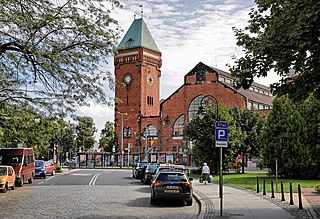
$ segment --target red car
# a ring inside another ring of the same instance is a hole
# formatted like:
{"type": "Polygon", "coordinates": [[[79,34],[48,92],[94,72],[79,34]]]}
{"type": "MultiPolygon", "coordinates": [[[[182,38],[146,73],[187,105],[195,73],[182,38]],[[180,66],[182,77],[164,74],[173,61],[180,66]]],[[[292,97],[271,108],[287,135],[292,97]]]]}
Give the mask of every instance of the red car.
{"type": "Polygon", "coordinates": [[[56,164],[51,161],[45,161],[45,166],[47,175],[49,175],[49,174],[53,176],[54,174],[55,176],[56,168],[56,164]]]}

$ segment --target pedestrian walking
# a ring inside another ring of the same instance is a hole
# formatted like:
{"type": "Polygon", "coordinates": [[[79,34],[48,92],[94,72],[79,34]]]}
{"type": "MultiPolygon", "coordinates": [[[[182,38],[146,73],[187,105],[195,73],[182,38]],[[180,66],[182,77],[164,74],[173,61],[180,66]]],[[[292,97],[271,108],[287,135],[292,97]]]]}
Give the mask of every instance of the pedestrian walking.
{"type": "Polygon", "coordinates": [[[208,179],[210,174],[210,169],[207,165],[207,163],[204,163],[203,167],[202,168],[201,174],[203,181],[204,184],[206,185],[208,183],[208,179]]]}

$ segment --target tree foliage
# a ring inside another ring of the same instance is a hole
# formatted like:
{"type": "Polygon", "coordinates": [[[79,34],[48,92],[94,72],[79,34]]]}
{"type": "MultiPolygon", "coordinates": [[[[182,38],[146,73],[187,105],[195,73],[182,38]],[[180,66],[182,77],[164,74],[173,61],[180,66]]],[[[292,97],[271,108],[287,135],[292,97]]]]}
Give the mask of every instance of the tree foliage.
{"type": "MultiPolygon", "coordinates": [[[[239,148],[239,149],[240,150],[235,153],[243,155],[243,157],[248,156],[249,158],[256,157],[260,156],[260,148],[259,135],[263,126],[264,122],[264,118],[260,111],[259,112],[255,110],[244,110],[237,108],[234,108],[230,109],[230,114],[234,117],[236,124],[237,128],[238,126],[244,134],[245,136],[243,143],[239,148]]],[[[243,160],[242,165],[242,171],[244,174],[244,166],[245,164],[243,160]]]]}
{"type": "Polygon", "coordinates": [[[103,151],[108,152],[112,152],[112,148],[114,143],[114,123],[109,121],[107,121],[104,126],[104,127],[101,131],[99,143],[100,145],[100,149],[101,147],[103,151]]]}
{"type": "Polygon", "coordinates": [[[307,117],[304,117],[299,108],[299,106],[295,106],[291,100],[286,95],[275,99],[273,103],[273,108],[263,129],[260,140],[263,147],[262,153],[265,165],[270,168],[272,173],[275,174],[276,166],[276,158],[278,165],[278,175],[281,176],[291,178],[314,178],[318,176],[319,172],[319,162],[317,156],[319,153],[319,144],[315,140],[319,135],[312,136],[318,132],[319,123],[313,126],[310,119],[319,120],[319,110],[316,114],[311,114],[307,117]],[[318,130],[312,132],[312,129],[318,130]]]}
{"type": "Polygon", "coordinates": [[[53,113],[63,107],[71,110],[73,106],[87,104],[90,99],[100,103],[110,103],[103,89],[104,81],[109,80],[109,85],[113,86],[111,73],[106,72],[103,64],[107,63],[107,58],[112,55],[115,42],[118,37],[118,23],[110,15],[111,7],[121,7],[117,0],[71,0],[59,1],[25,0],[20,1],[0,0],[0,102],[17,103],[27,102],[38,110],[43,109],[48,109],[53,113]]]}
{"type": "Polygon", "coordinates": [[[76,135],[77,133],[76,139],[77,151],[87,151],[93,150],[92,149],[95,143],[94,134],[97,130],[94,123],[93,118],[85,116],[83,117],[78,117],[80,116],[76,117],[76,120],[78,123],[76,127],[76,135]]]}
{"type": "Polygon", "coordinates": [[[55,118],[46,117],[43,115],[31,110],[22,109],[16,105],[12,105],[2,104],[0,110],[0,126],[2,131],[0,133],[0,147],[16,147],[20,146],[26,147],[30,147],[34,148],[35,154],[37,158],[48,157],[48,149],[51,150],[50,145],[50,141],[58,136],[59,136],[60,124],[58,123],[59,119],[55,118]]]}
{"type": "Polygon", "coordinates": [[[193,118],[186,126],[184,132],[186,136],[192,143],[192,158],[197,166],[201,166],[205,161],[213,172],[217,172],[219,168],[219,162],[220,158],[219,151],[221,150],[215,147],[215,123],[219,117],[221,121],[225,121],[229,123],[228,134],[229,139],[228,142],[228,148],[223,148],[223,160],[225,168],[231,161],[233,164],[236,154],[236,152],[239,151],[239,147],[243,144],[244,136],[241,130],[237,127],[234,119],[229,113],[227,108],[222,105],[219,105],[219,116],[217,117],[215,108],[211,106],[207,105],[205,110],[206,114],[202,120],[198,117],[193,118]]]}
{"type": "Polygon", "coordinates": [[[282,77],[281,81],[272,85],[272,89],[279,95],[287,94],[296,101],[301,101],[307,98],[313,92],[319,100],[320,96],[320,71],[320,49],[319,45],[320,41],[320,3],[316,0],[303,1],[299,0],[285,1],[267,0],[256,0],[257,8],[251,10],[250,14],[249,24],[244,30],[240,29],[234,29],[237,40],[237,45],[243,48],[245,55],[235,61],[235,65],[230,70],[233,76],[237,77],[237,88],[242,87],[247,90],[253,82],[255,76],[260,77],[265,77],[272,70],[282,77]],[[292,69],[300,74],[293,78],[293,83],[286,83],[285,79],[289,77],[289,70],[292,69]]]}

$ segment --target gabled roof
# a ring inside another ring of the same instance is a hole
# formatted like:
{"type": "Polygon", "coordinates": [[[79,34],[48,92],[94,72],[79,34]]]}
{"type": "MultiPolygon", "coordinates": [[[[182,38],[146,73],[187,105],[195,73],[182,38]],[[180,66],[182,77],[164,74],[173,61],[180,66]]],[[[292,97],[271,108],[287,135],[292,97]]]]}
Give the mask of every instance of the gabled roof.
{"type": "Polygon", "coordinates": [[[160,52],[149,31],[143,19],[141,18],[139,19],[135,19],[131,25],[127,32],[121,41],[117,48],[117,50],[124,50],[133,48],[137,48],[141,47],[149,49],[156,52],[160,52]]]}

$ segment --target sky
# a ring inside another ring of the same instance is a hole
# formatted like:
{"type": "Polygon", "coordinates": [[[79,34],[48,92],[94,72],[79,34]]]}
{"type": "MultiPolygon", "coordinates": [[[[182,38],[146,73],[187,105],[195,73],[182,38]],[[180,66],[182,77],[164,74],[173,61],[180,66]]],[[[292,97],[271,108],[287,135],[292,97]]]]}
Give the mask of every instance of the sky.
{"type": "MultiPolygon", "coordinates": [[[[226,64],[233,64],[234,57],[241,57],[243,54],[242,49],[236,45],[236,39],[232,27],[242,29],[246,26],[249,19],[249,13],[251,8],[255,7],[254,0],[145,0],[140,2],[133,0],[122,0],[123,9],[116,9],[112,12],[112,16],[118,21],[123,31],[119,43],[133,21],[135,15],[137,19],[142,16],[154,40],[162,54],[161,81],[160,99],[164,99],[168,97],[183,84],[184,76],[200,62],[213,67],[226,71],[228,71],[226,64]],[[143,13],[140,13],[143,7],[143,13]]],[[[106,121],[113,121],[114,113],[114,107],[102,106],[91,103],[91,107],[83,107],[78,109],[77,114],[81,116],[88,116],[93,118],[97,129],[96,140],[100,135],[100,131],[103,127],[106,121]]],[[[274,73],[266,78],[258,78],[254,81],[267,86],[279,80],[279,79],[274,73]]],[[[111,72],[114,72],[113,57],[110,57],[110,61],[107,65],[107,69],[111,72]]],[[[114,92],[107,92],[109,96],[114,96],[114,92]]]]}

